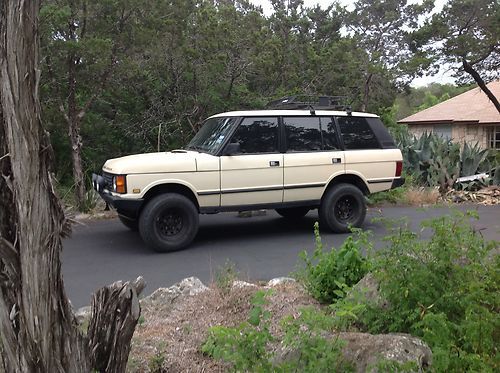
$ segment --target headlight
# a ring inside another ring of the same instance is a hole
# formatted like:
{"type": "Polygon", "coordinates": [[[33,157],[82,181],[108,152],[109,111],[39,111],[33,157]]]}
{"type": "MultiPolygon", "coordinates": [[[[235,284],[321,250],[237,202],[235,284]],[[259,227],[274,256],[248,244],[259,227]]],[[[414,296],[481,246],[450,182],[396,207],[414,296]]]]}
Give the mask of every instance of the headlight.
{"type": "Polygon", "coordinates": [[[118,193],[122,193],[122,194],[126,193],[126,176],[124,175],[117,175],[113,177],[113,191],[117,192],[118,193]]]}

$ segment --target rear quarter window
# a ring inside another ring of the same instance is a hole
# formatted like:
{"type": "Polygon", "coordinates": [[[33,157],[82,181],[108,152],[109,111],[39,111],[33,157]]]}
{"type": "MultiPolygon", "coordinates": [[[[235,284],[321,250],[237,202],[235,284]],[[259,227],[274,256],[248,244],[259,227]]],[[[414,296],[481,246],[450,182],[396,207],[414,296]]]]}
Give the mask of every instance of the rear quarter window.
{"type": "Polygon", "coordinates": [[[367,121],[368,118],[348,116],[346,117],[339,117],[337,118],[344,144],[346,150],[367,149],[380,149],[381,145],[367,121]]]}

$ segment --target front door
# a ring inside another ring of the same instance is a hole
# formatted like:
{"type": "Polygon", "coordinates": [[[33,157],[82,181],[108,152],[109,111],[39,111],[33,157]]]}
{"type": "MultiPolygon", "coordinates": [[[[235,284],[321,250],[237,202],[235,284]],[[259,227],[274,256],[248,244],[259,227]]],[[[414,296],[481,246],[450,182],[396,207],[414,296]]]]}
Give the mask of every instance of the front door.
{"type": "Polygon", "coordinates": [[[279,126],[277,117],[250,117],[244,118],[228,143],[239,143],[240,149],[237,154],[220,156],[221,184],[221,206],[245,206],[276,203],[281,203],[283,199],[283,155],[279,151],[279,126]]]}

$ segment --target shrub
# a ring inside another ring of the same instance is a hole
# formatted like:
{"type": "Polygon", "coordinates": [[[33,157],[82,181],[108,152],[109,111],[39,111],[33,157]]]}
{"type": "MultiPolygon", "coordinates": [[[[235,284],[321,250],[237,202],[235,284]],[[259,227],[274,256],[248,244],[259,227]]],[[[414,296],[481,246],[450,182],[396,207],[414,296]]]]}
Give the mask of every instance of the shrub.
{"type": "Polygon", "coordinates": [[[314,229],[316,244],[312,257],[309,257],[305,251],[300,254],[300,258],[304,262],[305,267],[297,272],[296,276],[304,285],[307,290],[314,298],[323,303],[332,303],[345,295],[349,288],[358,282],[368,271],[369,267],[369,263],[366,258],[362,256],[361,249],[364,248],[371,250],[371,244],[368,238],[368,233],[355,229],[356,238],[349,236],[337,251],[333,247],[329,252],[324,251],[319,231],[319,226],[316,222],[314,229]]]}
{"type": "Polygon", "coordinates": [[[271,371],[270,355],[266,348],[268,344],[273,338],[269,330],[269,323],[270,313],[263,308],[267,302],[265,298],[270,292],[257,291],[252,300],[253,307],[250,312],[248,320],[236,327],[215,326],[210,328],[208,337],[202,348],[202,352],[214,358],[223,360],[232,363],[232,367],[233,371],[271,371]]]}
{"type": "Polygon", "coordinates": [[[410,333],[421,338],[428,343],[434,353],[433,366],[438,371],[494,371],[498,369],[498,352],[500,325],[498,314],[500,307],[499,290],[499,256],[490,254],[495,243],[485,243],[481,235],[474,231],[467,219],[478,216],[472,213],[455,212],[451,215],[422,222],[423,232],[431,230],[431,237],[427,240],[405,228],[388,237],[389,247],[380,253],[374,263],[374,273],[380,281],[380,290],[390,306],[382,309],[368,305],[361,310],[356,319],[369,331],[375,333],[398,332],[410,333]]]}

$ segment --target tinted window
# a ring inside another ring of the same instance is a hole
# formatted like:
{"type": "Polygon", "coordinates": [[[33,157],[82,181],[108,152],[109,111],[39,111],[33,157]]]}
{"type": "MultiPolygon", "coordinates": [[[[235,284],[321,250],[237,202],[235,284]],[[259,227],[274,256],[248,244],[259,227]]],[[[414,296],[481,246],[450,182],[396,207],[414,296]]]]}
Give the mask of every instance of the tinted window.
{"type": "Polygon", "coordinates": [[[269,153],[278,152],[278,122],[277,118],[271,118],[255,117],[253,118],[244,118],[242,122],[234,134],[230,142],[240,144],[241,153],[248,153],[252,154],[259,153],[269,153]]]}
{"type": "Polygon", "coordinates": [[[283,118],[285,126],[288,151],[312,151],[321,150],[322,146],[320,126],[320,122],[318,117],[285,117],[283,118]]]}
{"type": "Polygon", "coordinates": [[[287,149],[292,152],[330,150],[335,150],[339,148],[335,131],[335,126],[331,117],[285,117],[283,118],[285,126],[287,143],[287,149]]]}
{"type": "Polygon", "coordinates": [[[384,148],[397,148],[392,137],[379,118],[366,118],[367,122],[377,138],[383,149],[384,148]]]}
{"type": "Polygon", "coordinates": [[[378,141],[369,126],[365,118],[347,116],[349,117],[338,117],[338,121],[341,133],[344,141],[345,149],[373,149],[380,148],[378,141]]]}
{"type": "Polygon", "coordinates": [[[331,117],[320,117],[322,134],[323,142],[323,150],[338,150],[339,148],[337,138],[335,125],[331,117]]]}

